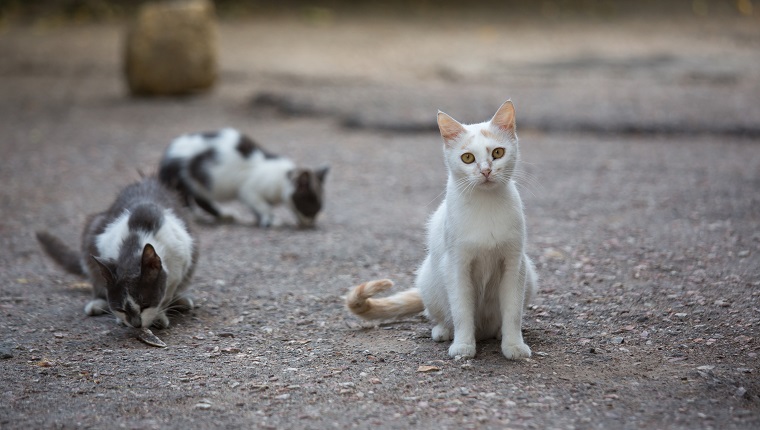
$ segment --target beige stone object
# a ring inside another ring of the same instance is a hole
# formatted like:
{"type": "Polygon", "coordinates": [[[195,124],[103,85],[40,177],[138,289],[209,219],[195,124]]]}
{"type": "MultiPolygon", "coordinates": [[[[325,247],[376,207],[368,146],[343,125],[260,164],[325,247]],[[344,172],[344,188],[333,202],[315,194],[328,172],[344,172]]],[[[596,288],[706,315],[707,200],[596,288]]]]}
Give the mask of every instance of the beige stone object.
{"type": "Polygon", "coordinates": [[[130,91],[133,95],[181,95],[205,90],[213,87],[217,74],[217,35],[214,6],[212,2],[207,0],[181,0],[176,1],[147,3],[141,6],[135,20],[128,29],[125,53],[125,71],[127,83],[130,91]]]}

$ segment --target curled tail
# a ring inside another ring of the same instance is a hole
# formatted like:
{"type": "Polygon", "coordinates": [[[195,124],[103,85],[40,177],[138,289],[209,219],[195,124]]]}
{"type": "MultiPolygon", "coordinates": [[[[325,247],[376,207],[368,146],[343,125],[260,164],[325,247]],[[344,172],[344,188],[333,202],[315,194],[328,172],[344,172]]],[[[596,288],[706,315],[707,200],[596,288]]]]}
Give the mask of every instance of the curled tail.
{"type": "Polygon", "coordinates": [[[44,251],[57,263],[68,272],[79,275],[85,275],[81,262],[79,254],[67,245],[59,238],[45,231],[37,231],[36,236],[44,251]]]}
{"type": "Polygon", "coordinates": [[[371,320],[377,320],[398,318],[413,315],[421,312],[425,309],[418,289],[411,289],[397,293],[389,297],[379,298],[370,298],[378,293],[386,290],[393,286],[393,282],[387,279],[366,282],[356,287],[350,291],[346,298],[346,305],[350,311],[364,319],[371,320]]]}

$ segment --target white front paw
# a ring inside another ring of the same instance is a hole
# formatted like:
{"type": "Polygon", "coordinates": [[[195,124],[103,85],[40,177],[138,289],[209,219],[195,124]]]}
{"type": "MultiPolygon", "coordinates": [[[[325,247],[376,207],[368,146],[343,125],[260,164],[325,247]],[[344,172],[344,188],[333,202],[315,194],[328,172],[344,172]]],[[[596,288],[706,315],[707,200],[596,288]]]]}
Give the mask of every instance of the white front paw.
{"type": "Polygon", "coordinates": [[[434,341],[439,342],[447,341],[452,340],[453,336],[452,335],[452,330],[442,325],[436,325],[432,330],[431,336],[434,341]]]}
{"type": "Polygon", "coordinates": [[[504,355],[507,359],[512,359],[514,360],[531,357],[531,350],[528,345],[522,342],[515,344],[509,344],[502,342],[502,351],[504,355]]]}
{"type": "Polygon", "coordinates": [[[463,358],[471,358],[475,356],[476,350],[476,344],[454,343],[449,347],[449,354],[451,357],[455,357],[459,356],[463,358]]]}

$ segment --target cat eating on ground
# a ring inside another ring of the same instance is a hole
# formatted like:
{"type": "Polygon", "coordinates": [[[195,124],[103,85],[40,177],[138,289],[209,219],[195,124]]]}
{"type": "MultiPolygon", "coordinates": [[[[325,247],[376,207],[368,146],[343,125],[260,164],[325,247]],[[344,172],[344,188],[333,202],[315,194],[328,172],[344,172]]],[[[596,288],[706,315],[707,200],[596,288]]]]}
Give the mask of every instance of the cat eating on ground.
{"type": "Polygon", "coordinates": [[[273,212],[274,207],[281,204],[287,205],[295,216],[300,227],[312,227],[323,205],[323,190],[325,178],[329,169],[325,167],[315,170],[297,167],[290,159],[270,153],[238,130],[227,128],[216,131],[182,135],[173,140],[167,149],[161,162],[159,177],[163,183],[180,192],[186,205],[190,206],[194,203],[200,208],[216,218],[228,220],[235,217],[223,213],[218,203],[237,199],[249,207],[256,217],[258,226],[269,227],[278,224],[273,212]]]}
{"type": "Polygon", "coordinates": [[[476,353],[476,340],[495,338],[501,339],[502,354],[509,359],[529,358],[532,352],[523,339],[521,328],[524,307],[533,297],[537,288],[537,276],[533,263],[525,253],[526,231],[522,203],[514,180],[519,156],[514,107],[511,101],[506,101],[490,121],[465,126],[443,112],[438,112],[438,125],[443,141],[444,158],[448,173],[445,198],[428,223],[428,254],[418,270],[414,288],[383,298],[371,297],[393,285],[388,279],[366,282],[352,289],[346,297],[346,304],[350,311],[367,320],[383,320],[423,313],[436,324],[432,330],[432,339],[439,342],[453,340],[448,352],[451,357],[473,357],[476,353]]]}
{"type": "Polygon", "coordinates": [[[76,252],[57,237],[45,231],[36,232],[38,240],[47,254],[67,271],[88,277],[93,286],[93,298],[85,307],[85,314],[92,316],[110,312],[121,322],[130,327],[148,329],[152,326],[163,328],[170,326],[167,311],[171,309],[187,310],[193,308],[193,301],[186,291],[194,270],[198,253],[197,246],[182,215],[182,208],[175,193],[164,186],[155,178],[151,177],[130,185],[121,191],[109,209],[89,217],[82,235],[81,252],[76,252]]]}

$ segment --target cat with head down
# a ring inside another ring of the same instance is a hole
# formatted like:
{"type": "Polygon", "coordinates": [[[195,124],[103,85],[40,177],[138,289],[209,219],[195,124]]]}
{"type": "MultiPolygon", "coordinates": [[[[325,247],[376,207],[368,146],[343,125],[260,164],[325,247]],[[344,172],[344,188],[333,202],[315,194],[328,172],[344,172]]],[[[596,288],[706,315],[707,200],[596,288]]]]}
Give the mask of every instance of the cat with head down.
{"type": "Polygon", "coordinates": [[[294,215],[299,226],[310,227],[315,225],[316,219],[323,206],[325,179],[329,169],[325,167],[314,170],[297,166],[289,158],[273,154],[236,129],[226,128],[216,131],[187,134],[175,138],[166,150],[160,164],[159,177],[164,184],[178,191],[187,206],[196,205],[217,219],[235,218],[224,213],[219,203],[238,199],[252,211],[259,226],[270,227],[279,223],[274,214],[274,208],[279,205],[286,205],[294,215]]]}

